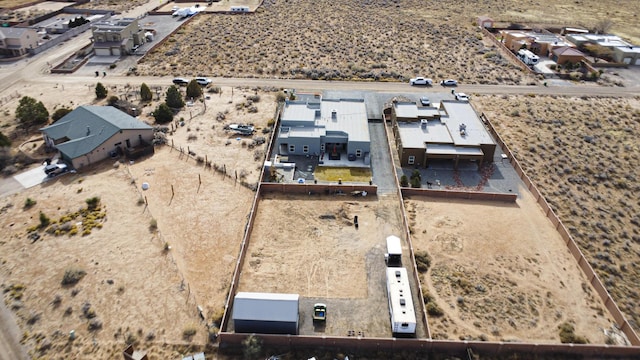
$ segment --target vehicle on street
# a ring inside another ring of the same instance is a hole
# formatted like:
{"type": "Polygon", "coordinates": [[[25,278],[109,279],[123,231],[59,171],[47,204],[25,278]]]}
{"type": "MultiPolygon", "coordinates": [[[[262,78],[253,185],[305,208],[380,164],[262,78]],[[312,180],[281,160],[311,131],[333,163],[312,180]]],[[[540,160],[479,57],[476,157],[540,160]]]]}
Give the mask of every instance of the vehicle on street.
{"type": "Polygon", "coordinates": [[[447,80],[442,80],[440,84],[443,86],[457,86],[457,81],[452,79],[445,79],[447,80]]]}
{"type": "Polygon", "coordinates": [[[455,99],[459,101],[469,101],[470,99],[468,95],[464,93],[455,93],[455,99]]]}
{"type": "Polygon", "coordinates": [[[255,131],[255,130],[254,126],[250,125],[240,124],[231,124],[226,127],[226,128],[232,131],[237,134],[242,135],[252,135],[255,131]]]}
{"type": "Polygon", "coordinates": [[[195,79],[198,84],[202,86],[207,86],[212,83],[212,80],[208,78],[204,77],[196,77],[195,79]]]}
{"type": "Polygon", "coordinates": [[[327,308],[326,304],[320,303],[316,303],[314,306],[313,317],[313,321],[326,321],[326,312],[327,308]]]}
{"type": "Polygon", "coordinates": [[[184,78],[174,78],[173,81],[174,84],[177,85],[182,86],[186,86],[189,82],[189,80],[184,78]]]}
{"type": "Polygon", "coordinates": [[[418,77],[410,79],[410,85],[414,86],[415,85],[423,85],[430,86],[433,84],[433,80],[428,78],[421,77],[418,77]]]}
{"type": "Polygon", "coordinates": [[[431,103],[429,98],[425,96],[424,96],[420,98],[420,101],[421,105],[426,106],[431,106],[431,103]]]}

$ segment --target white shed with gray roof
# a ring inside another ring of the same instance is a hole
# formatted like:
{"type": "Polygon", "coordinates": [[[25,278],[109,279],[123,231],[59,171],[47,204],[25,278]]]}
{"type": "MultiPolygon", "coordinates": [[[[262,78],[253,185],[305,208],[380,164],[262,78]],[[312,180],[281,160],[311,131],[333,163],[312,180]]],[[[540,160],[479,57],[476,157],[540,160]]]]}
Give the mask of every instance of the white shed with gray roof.
{"type": "Polygon", "coordinates": [[[266,293],[238,292],[234,298],[232,315],[235,333],[254,333],[277,334],[286,334],[297,335],[299,323],[299,294],[266,293]]]}

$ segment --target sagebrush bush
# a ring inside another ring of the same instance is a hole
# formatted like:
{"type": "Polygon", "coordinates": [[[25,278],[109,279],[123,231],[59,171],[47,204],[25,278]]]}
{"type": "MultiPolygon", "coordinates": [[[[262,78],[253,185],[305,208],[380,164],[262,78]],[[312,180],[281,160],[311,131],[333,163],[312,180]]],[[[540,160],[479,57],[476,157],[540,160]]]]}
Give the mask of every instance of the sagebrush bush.
{"type": "Polygon", "coordinates": [[[87,272],[82,269],[76,268],[70,268],[66,269],[62,279],[61,284],[65,286],[70,285],[74,285],[80,281],[86,274],[86,273],[87,272]]]}

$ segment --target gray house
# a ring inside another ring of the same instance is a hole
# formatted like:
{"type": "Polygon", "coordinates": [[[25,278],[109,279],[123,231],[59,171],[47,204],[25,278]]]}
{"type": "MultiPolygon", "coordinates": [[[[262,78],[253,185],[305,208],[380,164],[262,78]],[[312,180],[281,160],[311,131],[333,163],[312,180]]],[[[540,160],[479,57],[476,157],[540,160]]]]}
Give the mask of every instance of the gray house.
{"type": "Polygon", "coordinates": [[[280,126],[277,138],[277,151],[279,155],[317,155],[321,159],[325,156],[335,159],[341,156],[362,160],[368,163],[368,157],[370,150],[370,139],[366,107],[363,99],[311,99],[309,100],[286,101],[280,120],[280,126]]]}
{"type": "Polygon", "coordinates": [[[78,169],[121,153],[132,155],[141,150],[153,149],[150,144],[153,138],[153,128],[145,123],[111,106],[80,106],[53,124],[40,129],[42,133],[47,148],[59,150],[61,159],[78,169]]]}
{"type": "Polygon", "coordinates": [[[298,335],[299,315],[299,294],[293,294],[263,293],[238,292],[234,297],[232,317],[234,326],[235,333],[289,334],[294,335],[298,335]]]}

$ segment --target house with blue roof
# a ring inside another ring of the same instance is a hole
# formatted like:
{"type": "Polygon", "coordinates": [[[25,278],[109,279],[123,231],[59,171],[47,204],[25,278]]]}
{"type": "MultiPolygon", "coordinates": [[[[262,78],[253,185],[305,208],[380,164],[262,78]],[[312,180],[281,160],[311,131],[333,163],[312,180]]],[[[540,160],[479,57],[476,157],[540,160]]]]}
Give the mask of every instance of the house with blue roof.
{"type": "Polygon", "coordinates": [[[59,151],[61,159],[76,169],[81,168],[120,154],[126,154],[131,158],[142,151],[147,152],[152,151],[153,127],[111,106],[80,106],[51,125],[40,129],[42,133],[47,148],[59,151]]]}

